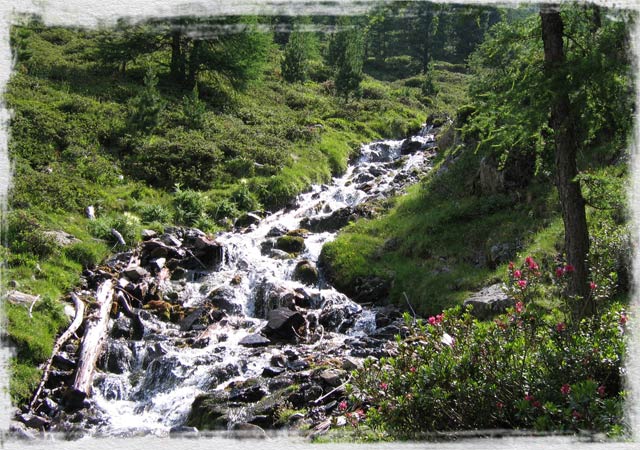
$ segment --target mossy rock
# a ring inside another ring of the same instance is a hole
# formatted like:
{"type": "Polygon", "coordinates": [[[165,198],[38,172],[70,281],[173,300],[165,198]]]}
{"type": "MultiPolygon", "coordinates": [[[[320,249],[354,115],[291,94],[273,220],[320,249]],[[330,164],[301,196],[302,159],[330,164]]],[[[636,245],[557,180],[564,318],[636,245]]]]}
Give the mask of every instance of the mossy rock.
{"type": "Polygon", "coordinates": [[[286,235],[289,236],[305,238],[309,235],[310,231],[304,228],[298,228],[300,229],[295,229],[287,232],[286,235]]]}
{"type": "Polygon", "coordinates": [[[312,286],[318,284],[318,271],[314,264],[310,261],[306,260],[301,260],[296,266],[294,270],[293,277],[294,280],[297,280],[307,285],[311,285],[312,286]]]}
{"type": "Polygon", "coordinates": [[[228,412],[229,414],[229,408],[227,404],[228,400],[228,393],[223,391],[216,391],[201,395],[195,398],[190,412],[185,425],[195,427],[201,430],[215,430],[226,429],[229,421],[228,412]]]}
{"type": "Polygon", "coordinates": [[[299,253],[304,251],[306,247],[304,242],[304,238],[297,236],[292,236],[286,235],[280,237],[276,242],[276,248],[280,250],[286,251],[288,253],[299,253]]]}

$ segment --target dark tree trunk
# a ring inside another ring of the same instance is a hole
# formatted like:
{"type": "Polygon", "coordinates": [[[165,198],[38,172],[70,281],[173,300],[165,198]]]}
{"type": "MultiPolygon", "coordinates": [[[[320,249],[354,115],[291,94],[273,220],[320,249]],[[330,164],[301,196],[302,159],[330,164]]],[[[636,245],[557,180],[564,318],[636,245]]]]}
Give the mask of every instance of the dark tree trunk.
{"type": "Polygon", "coordinates": [[[189,56],[188,67],[188,71],[186,79],[186,86],[189,88],[193,88],[195,85],[198,73],[200,68],[201,56],[201,52],[203,41],[199,40],[195,40],[192,45],[192,47],[189,56]]]}
{"type": "Polygon", "coordinates": [[[181,40],[182,34],[180,30],[173,30],[171,34],[171,52],[170,75],[176,81],[182,83],[185,81],[185,61],[181,46],[181,40]]]}
{"type": "Polygon", "coordinates": [[[560,200],[565,233],[565,247],[568,263],[576,269],[569,277],[568,294],[582,298],[576,305],[574,316],[578,318],[593,314],[595,310],[595,304],[589,291],[588,278],[587,256],[589,249],[589,241],[585,210],[585,202],[582,196],[579,182],[575,180],[577,173],[577,146],[575,130],[567,88],[563,42],[563,22],[557,7],[553,5],[542,5],[540,11],[544,49],[545,71],[552,91],[550,126],[553,130],[553,137],[555,148],[555,180],[560,200]]]}

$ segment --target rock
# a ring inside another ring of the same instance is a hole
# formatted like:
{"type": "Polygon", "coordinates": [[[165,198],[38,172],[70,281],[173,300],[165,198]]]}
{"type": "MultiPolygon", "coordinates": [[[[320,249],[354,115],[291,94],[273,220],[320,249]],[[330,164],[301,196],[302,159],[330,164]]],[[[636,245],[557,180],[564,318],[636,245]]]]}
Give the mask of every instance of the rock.
{"type": "Polygon", "coordinates": [[[230,433],[230,437],[237,439],[266,439],[267,437],[266,432],[260,427],[256,425],[248,423],[237,423],[232,426],[230,433]]]}
{"type": "Polygon", "coordinates": [[[59,246],[64,247],[77,243],[81,242],[81,240],[72,235],[61,230],[53,230],[51,231],[44,231],[43,235],[54,242],[59,246]]]}
{"type": "Polygon", "coordinates": [[[176,267],[173,271],[171,275],[171,280],[174,281],[186,278],[188,273],[186,269],[182,267],[176,267]]]}
{"type": "Polygon", "coordinates": [[[209,269],[213,268],[222,262],[224,250],[222,245],[215,241],[209,239],[205,236],[197,236],[194,241],[194,248],[193,253],[195,257],[209,269]]]}
{"type": "Polygon", "coordinates": [[[391,283],[388,279],[376,276],[370,276],[366,277],[360,277],[356,279],[351,297],[355,302],[362,303],[372,302],[373,303],[382,303],[388,298],[391,285],[391,283]]]}
{"type": "Polygon", "coordinates": [[[287,368],[295,372],[299,372],[307,369],[311,366],[310,365],[307,361],[301,359],[297,359],[287,362],[287,365],[286,363],[287,368]]]}
{"type": "Polygon", "coordinates": [[[134,266],[125,269],[122,273],[125,276],[132,282],[136,282],[149,275],[149,272],[143,268],[138,266],[134,266]]]}
{"type": "Polygon", "coordinates": [[[342,380],[346,378],[346,373],[344,370],[332,369],[328,369],[321,372],[319,376],[322,381],[328,385],[332,387],[336,387],[342,384],[342,380]]]}
{"type": "Polygon", "coordinates": [[[295,229],[287,232],[285,236],[289,236],[305,238],[309,235],[309,230],[302,228],[298,228],[300,229],[295,229]]]}
{"type": "Polygon", "coordinates": [[[239,345],[247,347],[261,347],[270,345],[271,341],[265,337],[259,334],[253,334],[246,336],[239,341],[239,345]]]}
{"type": "Polygon", "coordinates": [[[263,377],[270,378],[278,376],[285,372],[286,369],[281,367],[276,367],[268,366],[263,369],[263,371],[261,375],[263,377]]]}
{"type": "Polygon", "coordinates": [[[192,329],[193,325],[201,319],[208,312],[207,308],[199,307],[190,313],[183,319],[179,323],[181,331],[188,331],[192,329]]]}
{"type": "Polygon", "coordinates": [[[361,360],[353,358],[347,357],[342,360],[342,369],[346,371],[351,371],[355,370],[360,369],[364,366],[361,360]]]}
{"type": "Polygon", "coordinates": [[[480,194],[485,195],[489,195],[505,191],[505,187],[504,172],[498,169],[498,163],[494,157],[483,157],[480,161],[478,171],[476,176],[477,178],[477,187],[475,190],[480,194]]]}
{"type": "Polygon", "coordinates": [[[285,308],[278,308],[268,312],[267,316],[268,322],[263,331],[266,336],[271,339],[290,341],[295,340],[300,332],[299,330],[303,330],[306,323],[305,318],[298,312],[285,308]]]}
{"type": "Polygon", "coordinates": [[[28,441],[36,440],[36,435],[28,429],[24,424],[20,422],[12,421],[9,429],[9,433],[8,437],[10,438],[28,441]]]}
{"type": "Polygon", "coordinates": [[[414,153],[422,148],[423,144],[423,143],[419,141],[413,140],[410,138],[406,139],[405,139],[401,145],[400,149],[400,153],[403,155],[414,153]]]}
{"type": "Polygon", "coordinates": [[[286,234],[289,231],[284,226],[280,225],[275,225],[277,226],[272,227],[266,235],[266,237],[279,237],[286,234]]]}
{"type": "Polygon", "coordinates": [[[231,315],[238,315],[242,313],[242,305],[238,304],[233,301],[235,298],[235,292],[231,286],[223,286],[210,292],[207,297],[213,304],[213,305],[231,315]]]}
{"type": "Polygon", "coordinates": [[[64,370],[72,370],[76,368],[76,362],[68,357],[69,356],[59,353],[53,356],[53,365],[59,369],[64,370]]]}
{"type": "Polygon", "coordinates": [[[503,313],[507,310],[506,309],[514,304],[513,299],[509,298],[507,294],[503,290],[501,284],[495,284],[484,288],[467,299],[463,303],[465,307],[472,306],[472,314],[476,317],[482,320],[488,319],[495,315],[503,313]]]}
{"type": "Polygon", "coordinates": [[[159,239],[160,239],[160,241],[168,246],[173,247],[179,247],[182,245],[182,241],[175,235],[165,230],[165,234],[161,235],[159,239]]]}
{"type": "Polygon", "coordinates": [[[169,437],[192,438],[197,438],[199,435],[198,428],[181,425],[178,425],[171,428],[169,432],[169,437]]]}
{"type": "Polygon", "coordinates": [[[49,419],[38,416],[33,414],[25,413],[26,414],[21,414],[16,417],[18,421],[22,422],[25,425],[30,428],[38,429],[40,430],[48,428],[51,422],[49,419]]]}
{"type": "Polygon", "coordinates": [[[276,248],[284,251],[288,253],[299,253],[303,252],[306,248],[304,241],[304,238],[297,236],[290,236],[286,235],[278,238],[276,242],[276,248]]]}
{"type": "Polygon", "coordinates": [[[143,229],[141,232],[141,236],[143,241],[147,241],[156,237],[157,237],[157,232],[153,230],[147,229],[143,229]]]}
{"type": "Polygon", "coordinates": [[[253,403],[258,401],[265,397],[268,393],[266,388],[258,384],[244,388],[233,388],[229,395],[229,401],[233,402],[248,403],[253,403]]]}
{"type": "Polygon", "coordinates": [[[187,419],[185,425],[195,427],[200,430],[219,430],[226,429],[229,421],[228,412],[229,414],[229,408],[227,404],[228,398],[228,394],[221,391],[213,391],[213,392],[197,396],[192,405],[191,410],[187,419]]]}
{"type": "Polygon", "coordinates": [[[259,223],[262,219],[260,216],[254,213],[248,212],[241,216],[235,221],[234,226],[236,228],[245,228],[259,223]]]}
{"type": "Polygon", "coordinates": [[[312,261],[306,260],[302,260],[297,263],[293,273],[293,279],[312,286],[318,284],[318,271],[312,261]]]}
{"type": "Polygon", "coordinates": [[[278,249],[271,249],[268,254],[271,258],[275,259],[284,260],[290,259],[292,258],[291,254],[290,254],[285,251],[278,249]]]}

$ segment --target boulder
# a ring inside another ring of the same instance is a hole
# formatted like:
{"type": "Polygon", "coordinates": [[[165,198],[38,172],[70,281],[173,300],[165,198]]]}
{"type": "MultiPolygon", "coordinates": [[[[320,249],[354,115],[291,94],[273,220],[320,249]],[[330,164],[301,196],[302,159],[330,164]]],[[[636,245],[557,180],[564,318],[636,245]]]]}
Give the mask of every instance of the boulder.
{"type": "Polygon", "coordinates": [[[59,246],[63,247],[71,245],[77,243],[81,242],[81,240],[72,235],[61,230],[54,230],[50,231],[44,231],[43,235],[54,242],[59,246]]]}
{"type": "Polygon", "coordinates": [[[276,242],[276,248],[280,250],[284,251],[288,253],[294,253],[294,254],[303,252],[306,248],[303,237],[297,236],[292,236],[286,235],[278,238],[276,242]]]}
{"type": "Polygon", "coordinates": [[[483,289],[466,299],[463,303],[465,307],[472,306],[472,314],[476,317],[482,320],[488,319],[495,315],[500,314],[505,312],[507,307],[513,306],[514,302],[503,290],[501,284],[494,284],[483,289]]]}
{"type": "Polygon", "coordinates": [[[258,223],[263,219],[258,215],[252,212],[248,212],[239,217],[235,222],[234,225],[235,228],[245,228],[258,223]]]}
{"type": "Polygon", "coordinates": [[[136,282],[149,275],[149,272],[145,269],[141,267],[137,266],[133,266],[125,269],[122,273],[125,276],[131,281],[136,282]]]}
{"type": "Polygon", "coordinates": [[[409,139],[405,139],[401,145],[400,151],[402,155],[405,155],[413,153],[421,149],[423,144],[419,141],[411,140],[413,139],[407,138],[409,139]]]}
{"type": "Polygon", "coordinates": [[[318,284],[318,271],[314,263],[308,260],[302,260],[297,263],[293,273],[293,279],[312,286],[318,284]]]}
{"type": "Polygon", "coordinates": [[[239,345],[247,347],[262,347],[270,345],[271,341],[265,337],[259,334],[252,334],[246,336],[239,341],[239,345]]]}
{"type": "Polygon", "coordinates": [[[268,324],[264,327],[263,332],[268,338],[272,339],[290,341],[294,341],[306,325],[306,320],[299,312],[291,310],[287,308],[278,308],[268,312],[267,316],[268,324]]]}
{"type": "Polygon", "coordinates": [[[228,394],[222,391],[213,391],[213,392],[197,396],[192,405],[190,413],[186,421],[185,425],[195,427],[200,430],[221,430],[226,429],[229,422],[228,394]]]}
{"type": "Polygon", "coordinates": [[[213,305],[231,315],[238,315],[242,313],[242,305],[238,304],[233,301],[235,298],[235,292],[233,288],[229,286],[223,286],[216,289],[209,293],[207,297],[213,304],[213,305]]]}

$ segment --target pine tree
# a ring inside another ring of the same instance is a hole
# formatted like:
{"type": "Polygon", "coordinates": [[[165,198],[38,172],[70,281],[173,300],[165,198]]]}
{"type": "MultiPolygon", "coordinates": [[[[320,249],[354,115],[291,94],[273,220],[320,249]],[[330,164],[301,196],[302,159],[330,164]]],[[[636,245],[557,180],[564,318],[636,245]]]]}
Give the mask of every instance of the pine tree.
{"type": "Polygon", "coordinates": [[[346,99],[351,94],[357,94],[363,77],[364,45],[363,33],[357,28],[352,26],[343,20],[340,24],[344,29],[336,33],[333,39],[330,43],[328,55],[328,63],[334,67],[334,81],[337,94],[346,99]]]}
{"type": "Polygon", "coordinates": [[[148,69],[144,79],[144,88],[137,96],[133,98],[130,105],[131,109],[129,120],[129,125],[134,131],[147,132],[153,129],[158,123],[160,113],[164,107],[164,102],[157,88],[158,79],[155,73],[152,69],[148,69]]]}
{"type": "Polygon", "coordinates": [[[282,75],[285,80],[290,83],[297,82],[302,82],[306,80],[307,76],[309,52],[305,34],[299,31],[294,31],[291,34],[288,42],[284,50],[284,57],[281,65],[282,75]]]}

